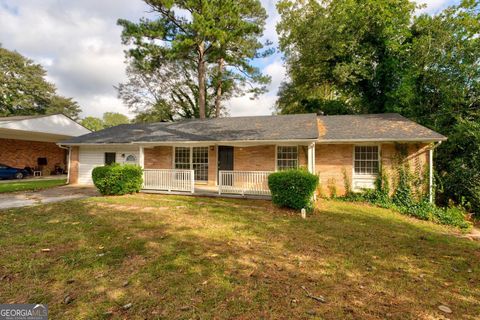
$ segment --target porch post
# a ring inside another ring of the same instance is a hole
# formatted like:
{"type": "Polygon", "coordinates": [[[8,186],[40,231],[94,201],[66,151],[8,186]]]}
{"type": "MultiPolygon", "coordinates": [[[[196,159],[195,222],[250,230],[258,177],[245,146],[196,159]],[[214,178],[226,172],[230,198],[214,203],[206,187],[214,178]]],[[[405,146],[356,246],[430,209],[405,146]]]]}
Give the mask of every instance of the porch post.
{"type": "MultiPolygon", "coordinates": [[[[139,146],[139,165],[142,169],[142,180],[145,181],[145,175],[143,171],[144,167],[144,148],[143,146],[139,146]]],[[[144,185],[144,182],[143,183],[144,185]]]]}
{"type": "Polygon", "coordinates": [[[314,142],[310,144],[309,143],[307,155],[308,159],[308,171],[313,174],[315,174],[315,144],[314,142]]]}
{"type": "Polygon", "coordinates": [[[433,152],[434,146],[432,146],[429,150],[429,202],[432,203],[433,203],[433,152]]]}

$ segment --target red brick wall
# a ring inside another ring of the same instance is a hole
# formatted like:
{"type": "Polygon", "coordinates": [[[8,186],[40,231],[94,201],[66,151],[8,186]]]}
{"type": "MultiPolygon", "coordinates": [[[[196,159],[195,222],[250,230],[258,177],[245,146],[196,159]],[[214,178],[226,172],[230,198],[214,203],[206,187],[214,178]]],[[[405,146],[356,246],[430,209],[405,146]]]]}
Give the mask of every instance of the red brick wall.
{"type": "Polygon", "coordinates": [[[72,184],[76,184],[78,183],[79,163],[79,147],[73,147],[71,148],[70,161],[70,166],[69,183],[72,184]]]}
{"type": "Polygon", "coordinates": [[[298,164],[300,168],[308,168],[308,146],[304,146],[300,145],[299,147],[298,145],[298,164]]]}
{"type": "Polygon", "coordinates": [[[316,144],[315,159],[316,172],[319,176],[320,180],[320,188],[319,192],[323,195],[330,196],[329,186],[335,186],[338,195],[341,195],[345,193],[343,173],[345,171],[350,181],[352,177],[353,155],[353,145],[349,144],[316,144]]]}
{"type": "MultiPolygon", "coordinates": [[[[274,145],[265,145],[267,146],[234,147],[234,170],[245,171],[275,171],[275,155],[276,149],[274,145]]],[[[170,146],[161,146],[153,148],[144,148],[145,156],[144,164],[146,169],[169,169],[173,168],[173,148],[170,146]]],[[[209,146],[209,160],[208,185],[215,185],[217,178],[217,148],[213,146],[209,146]]],[[[307,167],[307,147],[298,146],[299,158],[299,165],[303,167],[307,167]]]]}
{"type": "Polygon", "coordinates": [[[243,171],[275,171],[275,153],[276,149],[275,145],[267,145],[265,146],[239,147],[234,147],[234,170],[243,171]]]}
{"type": "Polygon", "coordinates": [[[0,139],[0,163],[2,163],[14,167],[23,168],[28,166],[33,168],[37,166],[37,159],[41,157],[47,158],[47,167],[49,171],[53,171],[56,164],[66,167],[66,150],[59,147],[54,142],[47,142],[31,141],[8,139],[0,139]]]}
{"type": "Polygon", "coordinates": [[[144,148],[144,165],[145,169],[172,169],[173,167],[172,162],[173,164],[173,148],[170,146],[160,146],[152,148],[144,148]]]}
{"type": "MultiPolygon", "coordinates": [[[[319,193],[326,196],[330,196],[329,186],[335,186],[338,195],[343,195],[345,192],[344,171],[351,184],[352,180],[353,160],[353,144],[316,144],[315,159],[316,172],[320,178],[320,188],[319,193]]],[[[421,169],[423,171],[428,164],[429,148],[429,144],[417,144],[413,143],[408,145],[408,155],[406,161],[409,162],[411,170],[421,169]]],[[[380,151],[383,169],[386,170],[389,176],[394,174],[393,168],[395,161],[396,150],[394,143],[385,143],[381,145],[380,151]]]]}
{"type": "MultiPolygon", "coordinates": [[[[429,158],[429,144],[409,144],[407,149],[408,155],[404,162],[407,161],[411,170],[415,172],[415,170],[423,171],[428,164],[429,158]]],[[[397,152],[394,144],[383,144],[381,148],[383,169],[387,170],[393,170],[394,165],[398,162],[397,156],[397,152]]]]}
{"type": "Polygon", "coordinates": [[[217,148],[213,146],[209,146],[209,153],[208,180],[208,185],[214,186],[217,182],[217,148]]]}

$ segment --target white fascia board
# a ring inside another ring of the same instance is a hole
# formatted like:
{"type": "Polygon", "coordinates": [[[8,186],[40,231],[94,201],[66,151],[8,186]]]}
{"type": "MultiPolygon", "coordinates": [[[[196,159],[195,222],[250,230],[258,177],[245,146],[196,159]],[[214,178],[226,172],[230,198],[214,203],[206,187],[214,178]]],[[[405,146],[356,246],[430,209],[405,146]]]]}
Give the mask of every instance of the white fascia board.
{"type": "Polygon", "coordinates": [[[245,140],[223,141],[177,141],[141,142],[119,143],[71,143],[58,143],[59,145],[80,146],[111,146],[140,145],[145,147],[164,146],[187,146],[191,145],[200,146],[200,145],[207,146],[216,145],[245,146],[268,145],[280,144],[283,145],[300,145],[304,144],[307,145],[313,142],[316,142],[316,139],[311,139],[307,140],[303,139],[293,139],[291,140],[245,140]]]}

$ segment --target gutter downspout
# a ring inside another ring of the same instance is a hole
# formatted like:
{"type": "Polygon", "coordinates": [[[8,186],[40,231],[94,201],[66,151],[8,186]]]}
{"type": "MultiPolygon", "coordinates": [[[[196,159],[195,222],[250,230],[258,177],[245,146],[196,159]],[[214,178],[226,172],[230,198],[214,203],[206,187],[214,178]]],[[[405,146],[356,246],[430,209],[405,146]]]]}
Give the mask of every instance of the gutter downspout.
{"type": "Polygon", "coordinates": [[[63,149],[68,150],[67,167],[67,184],[70,184],[70,171],[71,153],[71,147],[65,147],[61,145],[58,145],[59,147],[63,149]]]}
{"type": "Polygon", "coordinates": [[[433,180],[433,159],[434,149],[439,146],[442,142],[443,141],[437,141],[439,142],[435,143],[434,144],[429,150],[429,202],[432,203],[434,202],[433,180]]]}

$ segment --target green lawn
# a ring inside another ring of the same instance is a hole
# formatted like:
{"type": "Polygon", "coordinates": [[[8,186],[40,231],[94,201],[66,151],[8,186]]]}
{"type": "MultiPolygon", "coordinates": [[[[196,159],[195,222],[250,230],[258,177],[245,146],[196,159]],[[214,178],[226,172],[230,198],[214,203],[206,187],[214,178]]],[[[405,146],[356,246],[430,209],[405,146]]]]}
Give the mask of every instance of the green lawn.
{"type": "Polygon", "coordinates": [[[4,182],[0,183],[0,193],[12,192],[19,191],[32,191],[44,189],[58,186],[66,184],[66,179],[56,179],[54,180],[30,180],[26,181],[18,180],[13,180],[10,182],[4,182]]]}
{"type": "Polygon", "coordinates": [[[359,204],[322,200],[318,212],[304,220],[296,213],[275,208],[267,201],[235,200],[138,194],[133,196],[105,197],[0,211],[0,302],[5,303],[47,303],[52,319],[298,319],[440,319],[443,314],[451,319],[478,319],[480,312],[480,243],[459,238],[456,230],[403,216],[391,211],[359,204]],[[454,313],[445,315],[437,307],[442,304],[448,306],[454,313]],[[327,300],[323,303],[306,296],[306,291],[317,297],[322,296],[327,300]]]}

